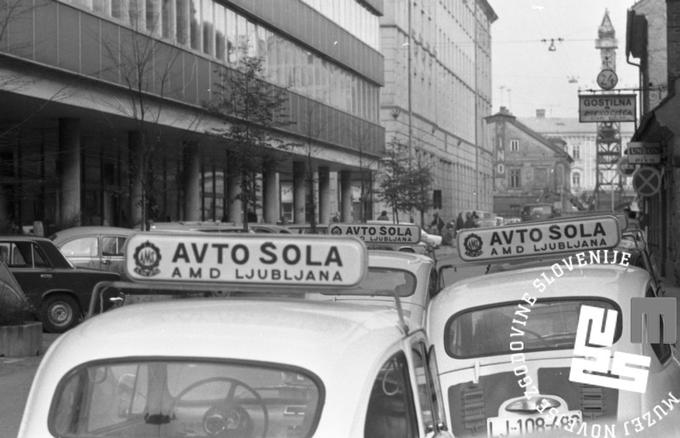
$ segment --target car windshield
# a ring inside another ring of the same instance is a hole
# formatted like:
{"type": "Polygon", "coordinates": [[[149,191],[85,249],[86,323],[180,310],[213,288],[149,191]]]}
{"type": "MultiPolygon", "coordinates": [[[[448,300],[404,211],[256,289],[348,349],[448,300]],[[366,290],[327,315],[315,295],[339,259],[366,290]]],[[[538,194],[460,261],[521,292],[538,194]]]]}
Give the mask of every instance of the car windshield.
{"type": "MultiPolygon", "coordinates": [[[[445,333],[445,343],[447,354],[458,359],[490,356],[514,353],[510,349],[510,343],[520,338],[524,343],[523,352],[547,350],[572,349],[574,344],[578,322],[579,312],[582,305],[594,306],[606,309],[620,310],[613,302],[600,299],[591,299],[576,298],[570,299],[537,301],[534,306],[529,306],[525,303],[516,302],[468,310],[452,316],[447,323],[445,333]],[[524,333],[521,337],[510,337],[513,332],[512,326],[524,333]],[[513,319],[526,322],[526,326],[513,323],[513,319]],[[523,305],[524,310],[519,306],[523,305]]],[[[615,341],[621,336],[621,318],[618,317],[615,341]]]]}
{"type": "Polygon", "coordinates": [[[60,382],[53,401],[49,418],[49,429],[55,436],[76,438],[95,437],[249,437],[275,438],[311,436],[316,426],[323,400],[323,389],[319,381],[306,371],[281,365],[201,360],[171,360],[137,359],[133,360],[101,362],[83,365],[73,370],[60,382]]]}

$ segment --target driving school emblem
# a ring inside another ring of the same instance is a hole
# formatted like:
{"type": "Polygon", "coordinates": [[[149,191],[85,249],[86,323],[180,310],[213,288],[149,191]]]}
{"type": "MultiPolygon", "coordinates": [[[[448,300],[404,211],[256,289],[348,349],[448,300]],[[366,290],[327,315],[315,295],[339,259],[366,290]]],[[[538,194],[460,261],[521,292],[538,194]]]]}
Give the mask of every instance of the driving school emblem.
{"type": "Polygon", "coordinates": [[[465,250],[465,254],[470,257],[477,257],[482,254],[482,247],[483,245],[481,237],[473,233],[468,236],[464,239],[463,245],[465,250]]]}
{"type": "Polygon", "coordinates": [[[134,254],[134,259],[136,267],[134,268],[134,272],[142,276],[149,277],[157,275],[160,271],[158,268],[161,258],[159,249],[148,240],[136,248],[134,254]]]}

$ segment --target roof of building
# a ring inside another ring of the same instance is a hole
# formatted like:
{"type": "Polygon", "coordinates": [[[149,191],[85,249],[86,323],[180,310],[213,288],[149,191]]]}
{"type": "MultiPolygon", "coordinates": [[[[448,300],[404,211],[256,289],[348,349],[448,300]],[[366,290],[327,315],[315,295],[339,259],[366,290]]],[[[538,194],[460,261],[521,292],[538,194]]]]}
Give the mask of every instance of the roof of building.
{"type": "Polygon", "coordinates": [[[501,111],[486,118],[487,120],[491,120],[499,118],[504,118],[510,123],[554,152],[558,155],[566,159],[571,163],[573,159],[568,153],[558,146],[550,139],[518,120],[515,116],[511,114],[507,108],[501,106],[501,111]]]}

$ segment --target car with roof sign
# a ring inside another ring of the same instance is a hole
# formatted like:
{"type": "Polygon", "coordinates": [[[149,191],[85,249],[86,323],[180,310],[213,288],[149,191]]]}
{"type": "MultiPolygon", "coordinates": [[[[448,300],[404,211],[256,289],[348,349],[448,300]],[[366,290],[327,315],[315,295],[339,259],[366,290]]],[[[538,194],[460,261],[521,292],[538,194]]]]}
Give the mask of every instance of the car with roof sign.
{"type": "MultiPolygon", "coordinates": [[[[126,248],[126,272],[132,282],[112,282],[120,300],[148,294],[152,302],[136,300],[88,319],[55,341],[45,355],[34,378],[19,430],[19,438],[54,436],[83,437],[223,437],[251,438],[276,437],[451,437],[446,429],[433,356],[423,327],[410,329],[403,314],[393,308],[305,300],[303,296],[315,292],[346,289],[351,294],[364,278],[368,253],[362,241],[349,237],[230,234],[171,234],[154,232],[131,235],[126,248]],[[159,290],[164,297],[160,303],[152,298],[159,290]],[[178,299],[187,295],[211,297],[178,299]]],[[[99,285],[91,309],[105,298],[106,285],[99,285]]]]}
{"type": "MultiPolygon", "coordinates": [[[[614,430],[617,437],[632,432],[632,422],[663,403],[679,403],[675,396],[680,394],[680,368],[675,364],[680,357],[674,345],[651,327],[643,326],[635,303],[643,302],[675,310],[675,304],[657,296],[653,280],[647,271],[631,265],[629,253],[610,257],[619,244],[619,224],[613,216],[591,216],[484,229],[463,230],[459,235],[458,245],[462,259],[467,262],[507,266],[497,272],[464,279],[445,288],[430,302],[427,314],[428,333],[436,355],[447,417],[455,436],[510,436],[535,431],[558,434],[567,431],[585,436],[614,430]],[[634,338],[635,326],[642,332],[640,340],[634,338]],[[596,331],[588,331],[588,324],[602,328],[596,331]]],[[[662,315],[662,322],[673,324],[670,312],[662,315]]],[[[671,326],[665,325],[662,333],[669,333],[671,326]]]]}

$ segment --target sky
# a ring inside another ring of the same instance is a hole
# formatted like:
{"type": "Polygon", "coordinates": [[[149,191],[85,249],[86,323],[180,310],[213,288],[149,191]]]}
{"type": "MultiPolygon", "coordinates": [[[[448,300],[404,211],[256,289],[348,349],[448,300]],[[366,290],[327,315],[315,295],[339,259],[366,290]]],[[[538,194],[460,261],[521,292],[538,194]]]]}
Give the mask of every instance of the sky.
{"type": "Polygon", "coordinates": [[[492,112],[496,114],[501,106],[506,106],[517,117],[534,117],[536,109],[545,109],[547,117],[578,117],[578,89],[599,89],[595,81],[601,66],[600,51],[595,48],[595,41],[598,37],[598,30],[607,9],[616,32],[618,47],[616,55],[616,72],[619,78],[617,88],[633,88],[638,86],[638,69],[626,63],[625,51],[626,11],[636,2],[632,0],[487,0],[499,17],[491,26],[492,38],[492,78],[493,100],[492,112]],[[549,51],[550,39],[555,39],[555,51],[549,51]],[[556,40],[562,38],[562,43],[556,40]]]}

